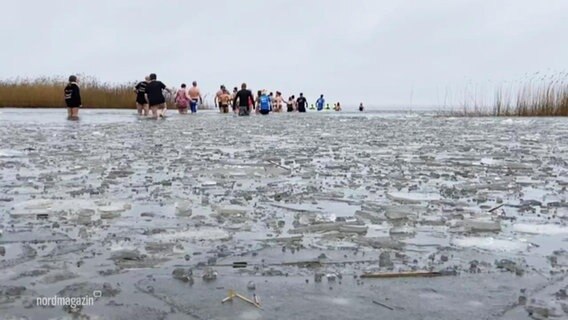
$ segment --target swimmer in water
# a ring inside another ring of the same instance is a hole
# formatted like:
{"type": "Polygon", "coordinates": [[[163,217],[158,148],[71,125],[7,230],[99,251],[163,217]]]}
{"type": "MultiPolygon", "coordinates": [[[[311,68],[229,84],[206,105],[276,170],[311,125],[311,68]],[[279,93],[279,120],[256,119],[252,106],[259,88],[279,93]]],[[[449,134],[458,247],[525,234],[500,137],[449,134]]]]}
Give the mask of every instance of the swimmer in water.
{"type": "Polygon", "coordinates": [[[251,102],[254,104],[254,99],[253,95],[251,91],[247,89],[246,83],[241,84],[241,90],[238,91],[233,99],[233,105],[237,106],[238,101],[238,112],[239,116],[250,116],[250,111],[252,107],[251,102]]]}
{"type": "Polygon", "coordinates": [[[83,107],[82,106],[82,102],[80,93],[80,89],[78,85],[78,79],[75,75],[71,75],[68,80],[69,81],[64,90],[64,96],[68,111],[68,120],[78,120],[79,108],[83,107]]]}
{"type": "Polygon", "coordinates": [[[235,98],[237,93],[238,93],[238,88],[236,87],[234,87],[233,92],[231,98],[231,103],[233,111],[236,115],[237,111],[237,106],[233,103],[234,99],[235,98]]]}
{"type": "Polygon", "coordinates": [[[187,114],[188,110],[189,100],[189,96],[188,96],[185,83],[184,83],[180,85],[182,86],[181,87],[177,92],[174,100],[176,107],[177,107],[180,114],[187,114]]]}
{"type": "Polygon", "coordinates": [[[192,82],[192,86],[188,91],[189,99],[190,99],[189,103],[191,111],[191,113],[197,113],[197,109],[198,101],[201,105],[203,102],[202,97],[196,81],[192,82]]]}
{"type": "Polygon", "coordinates": [[[148,102],[150,108],[152,112],[152,116],[156,119],[163,117],[163,112],[167,109],[166,102],[163,92],[164,90],[171,94],[171,90],[167,88],[165,84],[157,80],[157,74],[150,74],[150,81],[146,87],[145,97],[148,102]]]}
{"type": "Polygon", "coordinates": [[[215,107],[219,108],[219,110],[222,114],[222,111],[220,105],[220,98],[223,93],[225,89],[225,86],[221,84],[220,89],[216,94],[215,96],[214,103],[215,107]]]}
{"type": "Polygon", "coordinates": [[[283,98],[282,97],[282,93],[278,91],[276,91],[276,93],[275,97],[273,101],[274,107],[274,109],[278,110],[282,110],[282,109],[284,102],[283,98]]]}
{"type": "Polygon", "coordinates": [[[307,104],[308,104],[306,99],[303,95],[303,93],[301,93],[296,102],[298,112],[305,113],[306,111],[307,104]]]}
{"type": "Polygon", "coordinates": [[[149,114],[149,110],[148,103],[146,100],[145,95],[146,86],[149,81],[149,76],[146,76],[144,81],[139,82],[135,87],[134,91],[136,92],[136,103],[138,115],[143,116],[141,115],[146,116],[149,114]]]}
{"type": "Polygon", "coordinates": [[[228,113],[229,111],[229,106],[231,98],[229,91],[224,88],[220,96],[219,97],[219,108],[221,113],[228,113]]]}
{"type": "Polygon", "coordinates": [[[316,104],[317,110],[319,111],[323,110],[325,103],[324,95],[323,94],[319,96],[321,97],[317,99],[316,104]]]}
{"type": "Polygon", "coordinates": [[[334,109],[336,112],[341,111],[341,106],[339,102],[337,102],[334,109]]]}
{"type": "Polygon", "coordinates": [[[267,115],[273,110],[270,96],[266,94],[266,90],[263,90],[259,99],[259,110],[260,114],[265,115],[267,115]]]}
{"type": "Polygon", "coordinates": [[[257,94],[255,102],[255,107],[256,113],[259,113],[260,107],[260,98],[262,95],[262,90],[258,90],[257,93],[257,94]]]}
{"type": "Polygon", "coordinates": [[[359,111],[362,112],[364,111],[364,107],[362,101],[359,106],[359,111]]]}

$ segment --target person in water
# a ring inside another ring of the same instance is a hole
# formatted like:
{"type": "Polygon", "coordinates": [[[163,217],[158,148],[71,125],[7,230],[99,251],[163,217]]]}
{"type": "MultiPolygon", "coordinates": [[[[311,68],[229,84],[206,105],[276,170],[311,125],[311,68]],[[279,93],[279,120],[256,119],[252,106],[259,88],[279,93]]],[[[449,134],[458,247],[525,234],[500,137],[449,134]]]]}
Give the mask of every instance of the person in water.
{"type": "Polygon", "coordinates": [[[324,95],[323,94],[319,96],[321,97],[317,99],[316,103],[316,107],[318,111],[319,111],[323,110],[325,103],[324,95]]]}
{"type": "Polygon", "coordinates": [[[292,110],[293,112],[294,106],[294,96],[290,96],[288,99],[287,103],[286,101],[287,111],[290,112],[292,112],[289,110],[292,110]]]}
{"type": "Polygon", "coordinates": [[[276,106],[276,101],[274,97],[274,93],[272,92],[270,92],[268,96],[270,100],[271,106],[273,112],[280,112],[283,111],[276,106]]]}
{"type": "Polygon", "coordinates": [[[174,100],[175,102],[176,107],[177,107],[180,114],[187,114],[188,110],[189,102],[189,97],[187,92],[186,85],[184,82],[182,85],[181,83],[181,87],[177,92],[174,100]]]}
{"type": "Polygon", "coordinates": [[[260,98],[262,95],[262,90],[258,90],[257,93],[257,94],[255,102],[255,107],[256,113],[259,113],[260,107],[260,98]]]}
{"type": "Polygon", "coordinates": [[[296,102],[297,106],[298,113],[299,112],[306,112],[306,110],[307,104],[308,104],[306,99],[303,95],[301,92],[296,102]]]}
{"type": "Polygon", "coordinates": [[[236,87],[234,87],[233,92],[231,98],[231,102],[232,108],[234,113],[237,113],[237,106],[233,103],[232,103],[234,100],[238,92],[238,88],[236,87]]]}
{"type": "Polygon", "coordinates": [[[68,120],[78,120],[79,110],[82,106],[82,102],[81,98],[80,89],[78,85],[78,79],[75,75],[71,75],[68,79],[68,83],[64,89],[64,96],[67,108],[68,114],[68,120]]]}
{"type": "Polygon", "coordinates": [[[335,111],[341,111],[341,106],[339,102],[337,102],[334,108],[335,111]]]}
{"type": "Polygon", "coordinates": [[[145,95],[146,86],[149,81],[149,76],[146,76],[144,81],[140,81],[135,87],[134,90],[136,93],[136,103],[138,115],[141,115],[146,116],[149,114],[149,110],[148,103],[146,100],[145,95]]]}
{"type": "Polygon", "coordinates": [[[224,92],[225,91],[225,87],[226,86],[222,85],[220,86],[220,90],[216,93],[214,101],[215,107],[218,107],[220,111],[221,112],[222,112],[220,104],[220,100],[221,96],[224,92]]]}
{"type": "Polygon", "coordinates": [[[284,98],[283,100],[282,93],[278,91],[276,91],[276,93],[275,97],[273,101],[274,107],[274,109],[278,110],[282,110],[283,106],[284,98]]]}
{"type": "Polygon", "coordinates": [[[364,111],[364,107],[362,101],[359,106],[359,111],[362,112],[364,111]]]}
{"type": "Polygon", "coordinates": [[[154,74],[150,74],[150,82],[147,84],[145,96],[150,108],[152,112],[152,116],[157,119],[160,117],[163,117],[163,113],[167,107],[165,98],[163,93],[163,89],[164,90],[171,94],[171,90],[167,88],[165,84],[157,80],[157,75],[153,73],[154,74]]]}
{"type": "Polygon", "coordinates": [[[259,110],[260,114],[265,115],[267,115],[273,110],[270,96],[266,94],[266,90],[263,90],[259,99],[259,110]]]}
{"type": "Polygon", "coordinates": [[[195,80],[192,84],[192,86],[188,91],[189,98],[190,100],[189,104],[190,104],[191,113],[196,113],[197,109],[198,103],[202,104],[203,100],[199,89],[197,86],[197,82],[195,80]]]}
{"type": "Polygon", "coordinates": [[[239,116],[249,116],[251,108],[251,102],[254,103],[254,99],[253,95],[251,91],[247,89],[246,83],[241,84],[241,89],[237,92],[233,100],[233,105],[237,105],[238,101],[238,112],[239,116]]]}
{"type": "Polygon", "coordinates": [[[218,100],[219,102],[219,108],[221,113],[228,113],[229,111],[229,106],[231,98],[231,95],[230,95],[228,90],[224,89],[223,90],[218,100]]]}

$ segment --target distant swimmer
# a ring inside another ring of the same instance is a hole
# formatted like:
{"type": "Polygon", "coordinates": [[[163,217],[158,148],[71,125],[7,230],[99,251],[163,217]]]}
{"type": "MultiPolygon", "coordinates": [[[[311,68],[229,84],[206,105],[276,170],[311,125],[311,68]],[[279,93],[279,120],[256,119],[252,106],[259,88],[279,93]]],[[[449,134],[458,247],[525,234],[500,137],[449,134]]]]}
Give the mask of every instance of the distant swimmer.
{"type": "Polygon", "coordinates": [[[238,106],[238,112],[239,116],[250,116],[251,102],[255,103],[254,102],[254,98],[251,91],[247,89],[246,83],[241,84],[241,90],[238,91],[233,99],[233,105],[238,106]]]}
{"type": "Polygon", "coordinates": [[[364,107],[362,101],[359,106],[359,111],[362,112],[364,111],[364,107]]]}
{"type": "Polygon", "coordinates": [[[313,104],[311,104],[309,109],[312,110],[316,110],[315,105],[313,104]]]}
{"type": "Polygon", "coordinates": [[[325,103],[324,95],[323,94],[319,96],[321,97],[317,99],[316,104],[317,110],[319,111],[323,110],[325,103]]]}
{"type": "Polygon", "coordinates": [[[278,110],[282,110],[284,102],[284,100],[282,96],[282,93],[278,91],[276,91],[276,93],[273,104],[274,104],[274,108],[278,110]]]}
{"type": "Polygon", "coordinates": [[[150,82],[147,84],[145,96],[150,108],[152,112],[152,116],[157,119],[160,117],[163,117],[163,113],[167,107],[166,106],[166,100],[164,96],[163,91],[164,90],[171,94],[171,90],[167,88],[165,84],[157,80],[157,74],[150,74],[150,82]]]}
{"type": "Polygon", "coordinates": [[[135,87],[134,91],[136,92],[136,103],[138,114],[138,115],[142,115],[146,116],[149,114],[149,110],[148,103],[146,100],[145,96],[146,86],[149,81],[149,76],[146,76],[144,81],[139,82],[135,87]]]}
{"type": "Polygon", "coordinates": [[[329,105],[329,104],[330,103],[326,104],[326,106],[325,110],[331,110],[330,106],[329,105]]]}
{"type": "Polygon", "coordinates": [[[259,113],[260,107],[260,98],[262,95],[262,90],[258,90],[257,93],[257,94],[255,102],[255,107],[256,113],[259,113]]]}
{"type": "Polygon", "coordinates": [[[306,98],[303,95],[303,93],[301,93],[296,102],[297,106],[298,113],[299,112],[306,112],[306,108],[308,103],[307,102],[306,98]]]}
{"type": "Polygon", "coordinates": [[[266,94],[266,90],[263,90],[259,99],[259,110],[260,114],[265,115],[267,115],[273,110],[270,96],[266,94]]]}
{"type": "Polygon", "coordinates": [[[337,111],[341,111],[341,106],[339,102],[338,101],[334,107],[334,110],[337,111]]]}
{"type": "Polygon", "coordinates": [[[76,76],[71,75],[68,80],[69,81],[64,90],[64,96],[66,104],[68,111],[68,120],[78,120],[79,110],[82,106],[82,102],[80,93],[80,89],[78,85],[78,80],[76,76]]]}
{"type": "Polygon", "coordinates": [[[223,94],[226,90],[224,85],[221,85],[220,88],[220,90],[216,93],[214,101],[215,107],[218,107],[221,113],[223,112],[220,105],[220,99],[223,94]]]}
{"type": "Polygon", "coordinates": [[[202,104],[203,102],[201,94],[196,81],[192,82],[192,87],[188,90],[188,94],[190,99],[189,105],[190,103],[191,113],[196,113],[197,111],[197,107],[198,103],[202,104]]]}
{"type": "Polygon", "coordinates": [[[291,105],[289,107],[287,111],[289,112],[293,112],[297,110],[297,103],[295,95],[292,95],[291,100],[291,105]]]}
{"type": "Polygon", "coordinates": [[[228,113],[229,111],[229,105],[231,100],[231,96],[228,90],[224,89],[219,97],[218,101],[219,108],[221,113],[228,113]]]}
{"type": "Polygon", "coordinates": [[[294,106],[294,96],[290,96],[288,99],[288,101],[286,103],[287,108],[288,112],[292,112],[289,110],[292,110],[293,112],[294,106]]]}
{"type": "Polygon", "coordinates": [[[182,114],[187,114],[188,110],[189,102],[189,97],[187,92],[186,85],[184,82],[182,85],[181,83],[181,87],[177,92],[174,100],[179,113],[182,114]]]}
{"type": "Polygon", "coordinates": [[[238,110],[237,105],[236,106],[233,102],[238,92],[238,88],[236,87],[234,87],[233,92],[231,97],[231,101],[232,107],[234,113],[237,113],[238,110]]]}

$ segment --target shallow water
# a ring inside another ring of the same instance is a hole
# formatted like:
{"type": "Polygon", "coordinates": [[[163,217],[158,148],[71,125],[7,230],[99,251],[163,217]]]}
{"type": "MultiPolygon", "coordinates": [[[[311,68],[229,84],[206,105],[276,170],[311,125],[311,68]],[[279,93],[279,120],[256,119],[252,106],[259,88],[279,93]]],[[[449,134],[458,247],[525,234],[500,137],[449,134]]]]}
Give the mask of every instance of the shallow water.
{"type": "Polygon", "coordinates": [[[6,253],[0,259],[0,308],[5,314],[33,318],[60,318],[69,314],[62,308],[43,308],[29,303],[38,296],[69,295],[73,284],[86,291],[109,284],[120,293],[109,291],[79,313],[95,318],[184,319],[375,319],[379,316],[394,319],[470,319],[529,318],[517,302],[522,290],[539,299],[554,285],[568,284],[561,276],[568,268],[568,260],[558,250],[565,248],[568,213],[567,192],[568,127],[565,119],[439,118],[426,113],[392,112],[279,114],[241,118],[209,111],[183,117],[170,110],[167,120],[141,120],[130,110],[81,110],[81,121],[65,121],[65,110],[42,110],[0,109],[0,231],[0,244],[6,253]],[[408,271],[412,270],[451,271],[455,276],[428,279],[362,280],[355,278],[368,271],[408,271]],[[242,302],[220,304],[229,288],[252,296],[245,286],[253,280],[264,303],[262,311],[242,302]],[[194,286],[172,278],[172,269],[181,265],[193,269],[194,286]],[[209,263],[218,273],[217,281],[205,282],[200,278],[209,263]],[[236,261],[247,261],[250,267],[243,269],[224,267],[236,261]],[[516,267],[504,269],[494,262],[508,258],[516,267]],[[123,250],[139,250],[124,259],[112,258],[123,250]],[[316,284],[313,279],[318,273],[335,276],[316,284]],[[25,286],[23,293],[15,294],[6,286],[25,286]],[[381,254],[389,254],[390,261],[378,259],[381,254]],[[393,310],[371,302],[378,299],[393,310]]]}

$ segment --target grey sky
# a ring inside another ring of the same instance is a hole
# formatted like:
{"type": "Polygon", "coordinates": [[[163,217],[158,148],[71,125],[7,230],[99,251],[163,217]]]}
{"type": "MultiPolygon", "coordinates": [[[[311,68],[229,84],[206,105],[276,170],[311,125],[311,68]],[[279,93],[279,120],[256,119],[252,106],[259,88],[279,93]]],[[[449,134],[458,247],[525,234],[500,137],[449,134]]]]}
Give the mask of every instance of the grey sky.
{"type": "Polygon", "coordinates": [[[445,0],[386,1],[380,0],[341,1],[337,0],[212,0],[208,1],[172,0],[99,0],[95,1],[69,0],[19,0],[2,3],[0,66],[2,78],[85,73],[106,81],[134,81],[153,71],[170,87],[197,79],[203,91],[213,93],[221,83],[231,87],[245,81],[254,89],[281,90],[285,96],[302,91],[312,100],[322,92],[331,101],[352,104],[362,101],[370,105],[409,105],[435,105],[445,102],[459,102],[465,91],[489,92],[506,81],[523,79],[525,73],[565,71],[568,57],[568,46],[564,38],[568,31],[568,0],[445,0]]]}

